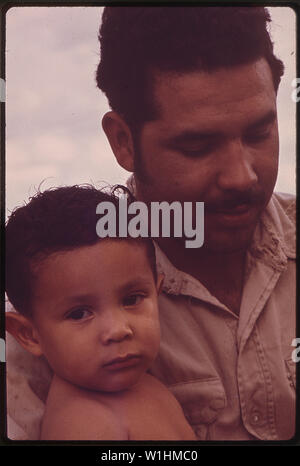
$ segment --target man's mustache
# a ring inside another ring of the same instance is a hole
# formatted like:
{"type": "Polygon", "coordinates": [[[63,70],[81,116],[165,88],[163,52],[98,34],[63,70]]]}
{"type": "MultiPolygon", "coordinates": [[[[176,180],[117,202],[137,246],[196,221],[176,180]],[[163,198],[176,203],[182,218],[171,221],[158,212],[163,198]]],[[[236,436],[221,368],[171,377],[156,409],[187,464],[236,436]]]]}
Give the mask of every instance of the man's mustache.
{"type": "Polygon", "coordinates": [[[221,198],[213,201],[205,202],[205,211],[227,211],[241,205],[247,205],[250,207],[264,202],[264,193],[260,190],[256,189],[249,191],[241,192],[237,192],[225,195],[221,198]]]}

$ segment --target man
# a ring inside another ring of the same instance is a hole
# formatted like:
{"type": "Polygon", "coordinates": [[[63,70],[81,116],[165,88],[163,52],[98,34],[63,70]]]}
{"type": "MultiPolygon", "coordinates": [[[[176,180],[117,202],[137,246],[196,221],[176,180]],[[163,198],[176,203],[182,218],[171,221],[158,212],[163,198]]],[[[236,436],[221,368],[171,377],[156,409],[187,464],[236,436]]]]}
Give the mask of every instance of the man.
{"type": "MultiPolygon", "coordinates": [[[[151,371],[167,385],[178,399],[198,438],[215,440],[288,439],[294,435],[295,385],[295,365],[291,358],[295,333],[295,229],[293,218],[295,203],[291,197],[272,194],[277,173],[278,145],[276,110],[276,94],[283,70],[283,64],[274,57],[266,23],[270,20],[264,8],[177,7],[109,7],[105,9],[100,35],[101,59],[97,75],[98,86],[106,93],[112,109],[103,119],[103,126],[118,162],[134,175],[131,183],[138,199],[145,201],[203,201],[205,205],[205,236],[203,248],[186,250],[183,239],[161,238],[157,245],[157,266],[165,276],[160,305],[162,340],[160,355],[151,371]]],[[[51,374],[44,361],[29,360],[7,337],[8,395],[8,431],[11,439],[37,439],[51,374]]]]}
{"type": "Polygon", "coordinates": [[[261,7],[106,7],[100,32],[101,58],[97,73],[97,84],[106,95],[112,110],[103,117],[103,127],[119,165],[134,174],[132,186],[138,199],[148,203],[152,201],[203,201],[205,206],[205,236],[203,248],[187,249],[179,238],[162,238],[157,241],[157,266],[165,275],[163,293],[160,302],[160,315],[162,327],[162,343],[159,359],[151,371],[171,389],[180,402],[189,421],[199,439],[226,440],[281,440],[293,437],[295,429],[295,363],[291,360],[292,341],[295,336],[295,202],[293,197],[273,194],[278,168],[278,135],[276,105],[276,95],[283,69],[283,63],[275,57],[266,25],[270,20],[267,10],[261,7]]]}

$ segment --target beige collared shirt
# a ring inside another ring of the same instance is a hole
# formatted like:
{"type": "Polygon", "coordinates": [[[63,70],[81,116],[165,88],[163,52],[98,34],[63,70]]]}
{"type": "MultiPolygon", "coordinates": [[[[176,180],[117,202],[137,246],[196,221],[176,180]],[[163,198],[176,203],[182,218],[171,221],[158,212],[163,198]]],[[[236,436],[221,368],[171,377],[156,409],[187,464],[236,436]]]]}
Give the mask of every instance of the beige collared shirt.
{"type": "Polygon", "coordinates": [[[159,303],[162,333],[160,354],[151,371],[167,385],[180,402],[187,418],[193,427],[198,438],[202,440],[247,440],[251,439],[278,440],[293,438],[295,427],[295,403],[296,365],[292,359],[292,341],[296,336],[296,322],[295,201],[293,196],[275,194],[272,198],[260,221],[255,233],[252,246],[247,258],[247,278],[244,287],[239,317],[209,293],[200,282],[191,276],[176,269],[160,249],[156,247],[158,270],[166,275],[159,303]]]}

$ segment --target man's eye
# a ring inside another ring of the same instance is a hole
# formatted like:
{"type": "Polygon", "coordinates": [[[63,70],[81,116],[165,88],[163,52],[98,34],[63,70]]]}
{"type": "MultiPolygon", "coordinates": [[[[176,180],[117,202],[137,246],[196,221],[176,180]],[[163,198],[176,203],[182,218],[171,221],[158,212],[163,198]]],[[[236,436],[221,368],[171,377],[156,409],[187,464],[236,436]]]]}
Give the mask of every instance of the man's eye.
{"type": "Polygon", "coordinates": [[[91,311],[89,309],[85,308],[78,308],[73,310],[67,315],[67,319],[74,320],[78,320],[76,321],[82,320],[87,318],[91,315],[91,311]]]}
{"type": "Polygon", "coordinates": [[[204,145],[202,145],[198,147],[184,148],[178,150],[186,156],[186,157],[195,158],[199,157],[204,156],[210,153],[215,149],[216,145],[216,143],[211,142],[204,145]]]}
{"type": "Polygon", "coordinates": [[[134,294],[129,296],[128,296],[123,300],[123,304],[125,307],[130,306],[135,306],[139,304],[140,304],[144,297],[142,294],[134,294]]]}
{"type": "Polygon", "coordinates": [[[245,136],[245,140],[249,143],[258,143],[263,141],[267,139],[270,135],[270,130],[265,131],[259,132],[252,134],[250,134],[245,136]]]}

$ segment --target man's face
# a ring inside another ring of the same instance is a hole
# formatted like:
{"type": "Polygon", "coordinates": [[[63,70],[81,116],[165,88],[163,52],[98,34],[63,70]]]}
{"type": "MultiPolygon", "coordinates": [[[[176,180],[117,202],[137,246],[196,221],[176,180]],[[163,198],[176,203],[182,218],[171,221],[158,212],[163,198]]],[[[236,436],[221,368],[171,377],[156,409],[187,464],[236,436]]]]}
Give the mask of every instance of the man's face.
{"type": "Polygon", "coordinates": [[[228,252],[246,248],[251,240],[257,222],[273,191],[276,180],[278,167],[278,135],[276,105],[276,95],[269,66],[263,58],[257,62],[209,73],[198,71],[183,74],[167,73],[155,74],[154,99],[159,112],[158,118],[145,124],[141,130],[139,142],[139,153],[135,154],[140,172],[136,172],[137,190],[140,199],[146,201],[203,201],[205,209],[205,232],[204,247],[214,250],[228,252]]]}
{"type": "Polygon", "coordinates": [[[62,378],[78,386],[97,391],[113,392],[126,389],[137,383],[153,361],[159,349],[160,335],[156,285],[147,255],[145,247],[133,241],[108,239],[91,246],[81,247],[70,251],[54,253],[37,264],[33,300],[33,318],[41,349],[55,373],[62,378]]]}

